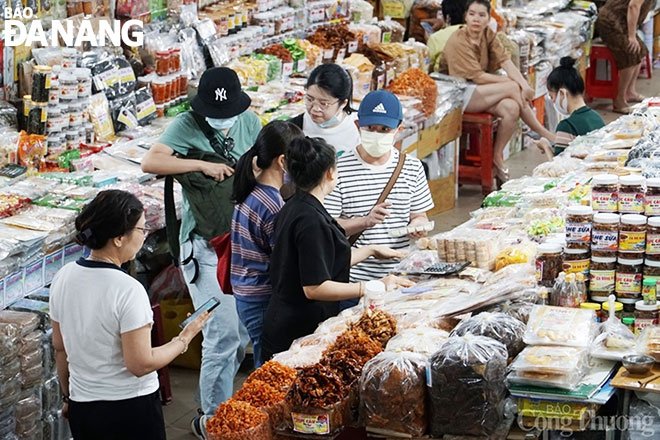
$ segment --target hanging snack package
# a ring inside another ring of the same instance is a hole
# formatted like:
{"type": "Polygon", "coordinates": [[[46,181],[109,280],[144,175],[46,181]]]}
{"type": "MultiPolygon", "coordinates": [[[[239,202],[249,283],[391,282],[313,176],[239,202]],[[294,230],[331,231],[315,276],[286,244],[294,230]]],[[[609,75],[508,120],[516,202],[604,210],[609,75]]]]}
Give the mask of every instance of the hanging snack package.
{"type": "Polygon", "coordinates": [[[112,100],[119,95],[120,83],[119,69],[113,58],[108,57],[95,63],[91,67],[93,78],[93,93],[104,92],[108,99],[112,100]]]}
{"type": "Polygon", "coordinates": [[[145,126],[151,123],[157,116],[156,106],[152,96],[150,87],[143,87],[135,92],[135,106],[137,119],[140,126],[145,126]]]}
{"type": "Polygon", "coordinates": [[[119,81],[118,80],[117,92],[118,96],[123,96],[128,94],[134,91],[136,86],[137,82],[133,69],[124,56],[115,58],[115,63],[117,70],[119,81]]]}
{"type": "Polygon", "coordinates": [[[108,141],[114,139],[115,133],[113,123],[107,98],[102,92],[91,96],[89,110],[91,119],[94,126],[94,129],[100,140],[108,141]]]}
{"type": "Polygon", "coordinates": [[[503,420],[503,404],[505,396],[506,363],[508,355],[506,347],[501,343],[490,338],[469,334],[465,336],[448,339],[430,359],[430,373],[429,378],[431,410],[430,417],[430,434],[434,437],[440,437],[446,434],[491,437],[503,420]]]}
{"type": "Polygon", "coordinates": [[[39,135],[29,135],[24,132],[21,132],[18,147],[18,156],[19,164],[24,166],[33,171],[38,171],[41,160],[46,156],[46,143],[45,136],[39,135]]]}
{"type": "Polygon", "coordinates": [[[490,337],[504,344],[507,348],[510,360],[514,358],[524,349],[523,336],[526,327],[525,324],[513,317],[502,313],[495,313],[483,312],[479,314],[461,322],[452,332],[450,336],[463,336],[469,333],[475,335],[490,337]]]}
{"type": "Polygon", "coordinates": [[[577,347],[587,347],[591,343],[595,320],[594,310],[536,305],[533,309],[528,321],[527,329],[524,336],[524,342],[529,345],[557,345],[577,347]]]}
{"type": "Polygon", "coordinates": [[[125,129],[133,129],[139,127],[135,106],[135,96],[133,93],[116,99],[110,102],[110,109],[114,123],[115,133],[125,129]]]}
{"type": "Polygon", "coordinates": [[[428,422],[427,418],[426,397],[426,368],[427,358],[419,354],[407,352],[400,353],[382,352],[366,364],[359,382],[360,408],[360,423],[368,428],[372,428],[410,435],[414,437],[422,436],[426,431],[428,422]]]}

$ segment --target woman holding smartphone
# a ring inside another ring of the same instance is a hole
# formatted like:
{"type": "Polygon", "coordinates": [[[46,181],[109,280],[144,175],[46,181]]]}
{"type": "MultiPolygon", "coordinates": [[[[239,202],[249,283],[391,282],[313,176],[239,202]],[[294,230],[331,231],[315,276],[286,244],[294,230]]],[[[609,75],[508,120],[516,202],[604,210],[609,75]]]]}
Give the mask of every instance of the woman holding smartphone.
{"type": "Polygon", "coordinates": [[[75,222],[79,243],[91,249],[89,258],[70,263],[58,272],[51,286],[50,305],[57,370],[64,397],[63,413],[68,416],[74,440],[165,439],[165,427],[158,391],[159,385],[156,371],[187,350],[188,344],[201,330],[211,314],[203,312],[185,327],[181,333],[163,346],[151,347],[151,332],[153,316],[148,295],[143,286],[122,269],[121,265],[133,259],[142,246],[147,232],[143,204],[133,195],[125,191],[111,190],[102,192],[80,213],[75,222]]]}

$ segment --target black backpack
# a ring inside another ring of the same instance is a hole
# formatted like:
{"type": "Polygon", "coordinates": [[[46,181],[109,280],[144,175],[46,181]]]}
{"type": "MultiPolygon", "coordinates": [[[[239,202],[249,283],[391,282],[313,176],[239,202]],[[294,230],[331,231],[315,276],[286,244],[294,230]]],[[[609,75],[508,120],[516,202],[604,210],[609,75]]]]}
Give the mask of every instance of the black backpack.
{"type": "MultiPolygon", "coordinates": [[[[219,182],[201,172],[191,172],[165,176],[165,209],[167,238],[174,264],[178,266],[180,259],[179,226],[177,219],[174,201],[173,184],[174,178],[180,183],[196,223],[194,232],[208,241],[230,232],[234,205],[231,201],[231,197],[233,182],[233,176],[228,177],[219,182]]],[[[236,166],[236,161],[223,143],[218,140],[214,131],[202,116],[193,111],[191,114],[213,148],[214,152],[204,152],[193,148],[185,155],[177,155],[182,158],[200,160],[216,163],[223,163],[231,167],[236,166]]],[[[192,254],[185,259],[183,265],[195,259],[192,254]]]]}

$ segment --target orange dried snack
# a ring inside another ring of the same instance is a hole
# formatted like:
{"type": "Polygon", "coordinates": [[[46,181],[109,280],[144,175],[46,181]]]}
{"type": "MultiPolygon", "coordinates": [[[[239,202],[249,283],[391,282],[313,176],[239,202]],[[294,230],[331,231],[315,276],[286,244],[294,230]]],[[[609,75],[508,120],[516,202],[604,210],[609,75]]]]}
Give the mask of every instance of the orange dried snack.
{"type": "Polygon", "coordinates": [[[280,391],[267,383],[260,380],[252,380],[252,381],[244,383],[243,387],[233,396],[235,400],[246,402],[257,408],[268,406],[282,402],[285,398],[286,393],[284,391],[280,391]]]}
{"type": "Polygon", "coordinates": [[[214,416],[209,419],[206,424],[206,432],[213,435],[227,435],[244,431],[255,427],[267,421],[269,416],[262,411],[245,402],[230,399],[220,405],[216,411],[214,416]]]}
{"type": "Polygon", "coordinates": [[[297,371],[294,369],[274,361],[268,361],[255,371],[247,378],[246,383],[256,380],[264,382],[268,384],[277,390],[282,391],[286,391],[297,377],[297,371]]]}
{"type": "Polygon", "coordinates": [[[363,366],[364,364],[383,350],[382,346],[379,342],[375,341],[368,336],[360,328],[355,328],[345,332],[337,338],[337,341],[322,354],[324,358],[329,357],[333,352],[341,350],[346,350],[351,353],[353,359],[357,361],[360,366],[363,366]]]}
{"type": "Polygon", "coordinates": [[[395,79],[386,89],[395,94],[412,96],[422,101],[421,110],[427,117],[432,115],[436,108],[437,94],[437,86],[434,80],[427,74],[421,70],[416,68],[412,68],[407,70],[395,79]]]}

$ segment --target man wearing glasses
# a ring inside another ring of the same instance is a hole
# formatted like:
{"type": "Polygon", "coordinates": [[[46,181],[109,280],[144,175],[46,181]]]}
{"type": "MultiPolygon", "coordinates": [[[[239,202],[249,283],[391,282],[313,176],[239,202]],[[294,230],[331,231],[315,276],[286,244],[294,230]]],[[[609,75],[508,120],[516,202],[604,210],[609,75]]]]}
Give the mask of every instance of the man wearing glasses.
{"type": "MultiPolygon", "coordinates": [[[[358,111],[358,125],[362,142],[356,149],[341,156],[337,163],[338,179],[335,189],[325,200],[325,206],[330,215],[336,218],[354,246],[383,245],[398,250],[405,248],[409,245],[409,238],[420,238],[427,234],[423,232],[412,234],[408,237],[392,237],[390,231],[410,226],[418,226],[428,222],[427,213],[434,205],[421,161],[411,156],[402,156],[394,146],[395,139],[400,130],[403,117],[402,107],[397,97],[386,91],[371,91],[362,101],[358,111]],[[378,203],[382,196],[386,196],[383,202],[378,203]],[[392,180],[393,185],[387,190],[392,180]]],[[[379,260],[372,257],[352,267],[350,274],[350,282],[370,281],[384,277],[396,266],[397,261],[379,260]]],[[[358,301],[342,302],[341,307],[346,308],[355,305],[358,301]]]]}
{"type": "MultiPolygon", "coordinates": [[[[248,109],[252,101],[241,89],[241,84],[235,72],[229,68],[220,67],[206,70],[199,81],[198,93],[191,101],[192,111],[181,114],[172,121],[157,142],[153,144],[142,163],[142,171],[162,175],[174,175],[186,173],[200,172],[220,182],[235,172],[229,164],[234,164],[254,143],[261,128],[260,119],[248,109]],[[193,150],[216,153],[226,159],[227,164],[185,158],[193,150]]],[[[221,304],[209,320],[203,331],[202,362],[200,374],[200,395],[203,414],[193,420],[191,428],[198,438],[205,438],[205,418],[213,415],[219,404],[232,396],[234,377],[244,357],[244,350],[249,340],[246,329],[240,323],[232,295],[223,295],[217,279],[218,257],[209,242],[194,232],[197,224],[188,202],[184,196],[180,234],[182,270],[196,309],[212,297],[220,297],[221,304]],[[194,255],[194,259],[186,258],[194,255]]],[[[209,203],[231,204],[231,200],[209,200],[209,203]]]]}

